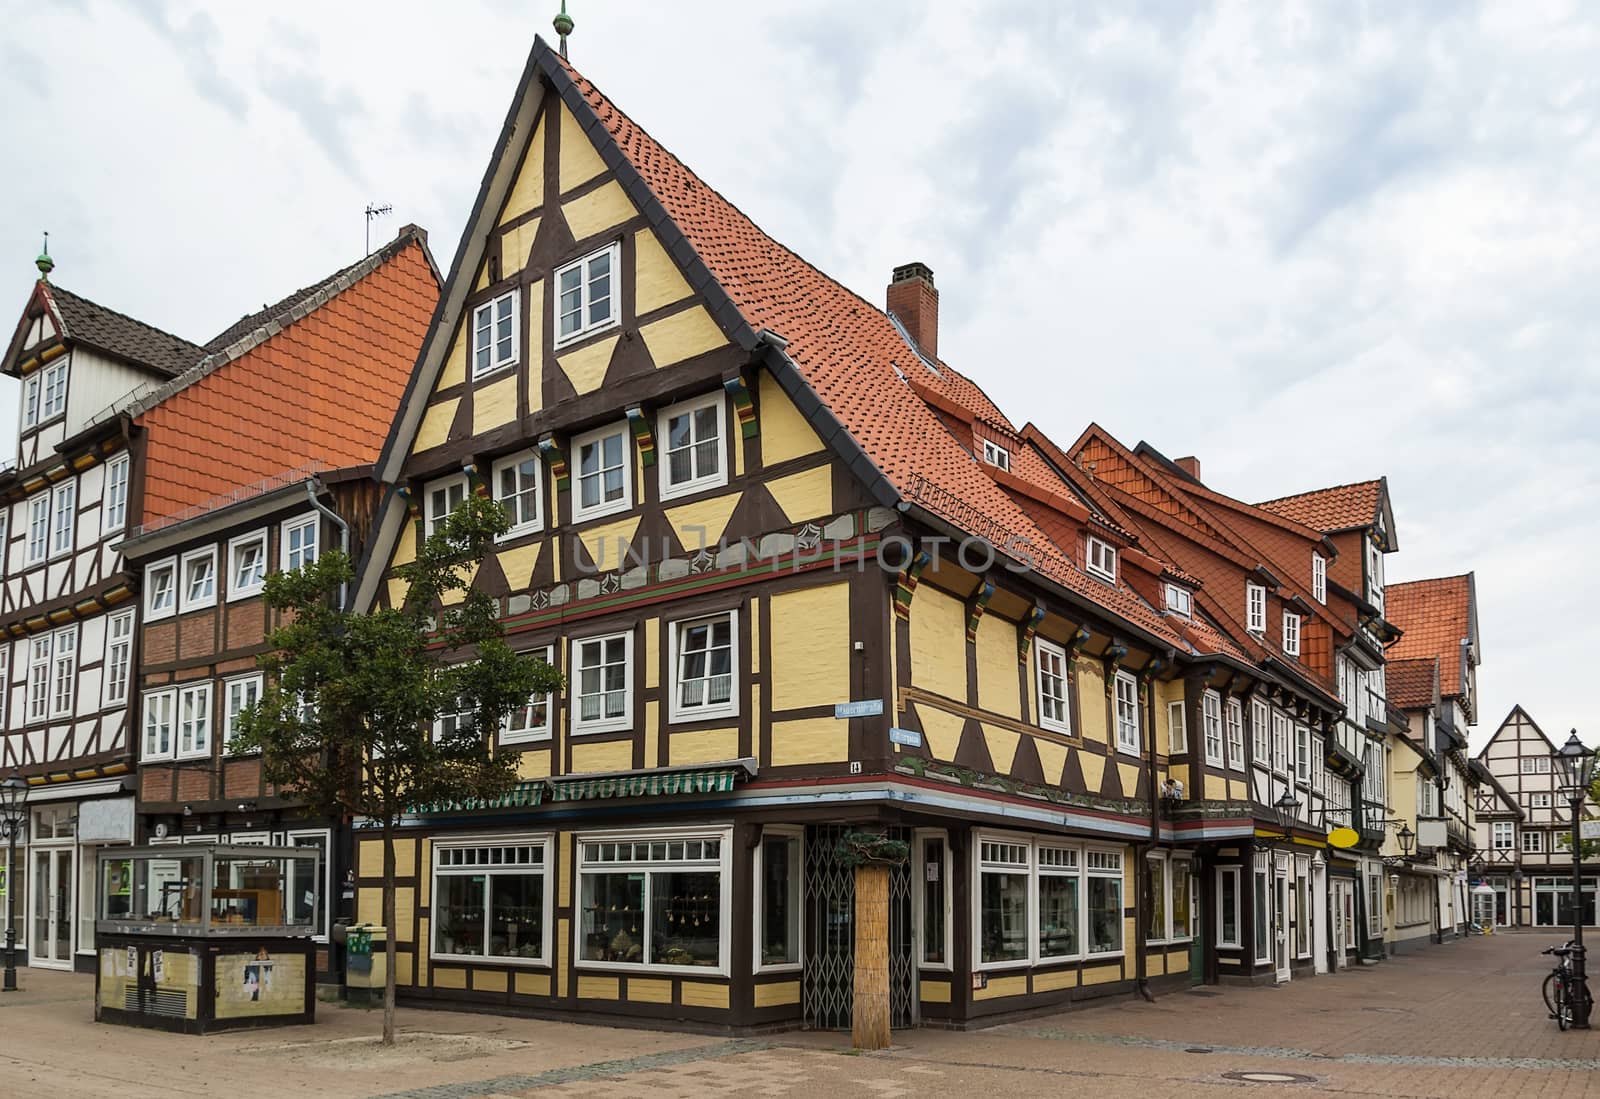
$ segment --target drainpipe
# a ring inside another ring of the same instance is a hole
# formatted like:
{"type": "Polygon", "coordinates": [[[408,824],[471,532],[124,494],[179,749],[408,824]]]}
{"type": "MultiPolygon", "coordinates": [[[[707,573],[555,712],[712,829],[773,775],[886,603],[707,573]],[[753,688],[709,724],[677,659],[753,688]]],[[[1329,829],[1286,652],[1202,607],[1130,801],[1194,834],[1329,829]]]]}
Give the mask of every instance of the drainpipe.
{"type": "Polygon", "coordinates": [[[1136,988],[1140,997],[1153,1004],[1155,999],[1149,987],[1147,972],[1146,945],[1149,892],[1147,883],[1148,865],[1147,854],[1160,843],[1160,790],[1156,765],[1155,700],[1156,674],[1171,665],[1176,653],[1169,649],[1163,656],[1152,658],[1148,677],[1149,705],[1143,707],[1145,764],[1150,795],[1150,832],[1148,844],[1135,845],[1135,907],[1137,915],[1135,933],[1136,950],[1136,988]]]}
{"type": "MultiPolygon", "coordinates": [[[[341,549],[348,558],[350,544],[350,529],[348,523],[335,512],[322,504],[318,498],[317,491],[318,482],[314,477],[306,482],[309,503],[312,507],[339,527],[341,534],[341,549]]],[[[339,598],[339,608],[342,612],[347,609],[348,583],[341,583],[339,598]]]]}

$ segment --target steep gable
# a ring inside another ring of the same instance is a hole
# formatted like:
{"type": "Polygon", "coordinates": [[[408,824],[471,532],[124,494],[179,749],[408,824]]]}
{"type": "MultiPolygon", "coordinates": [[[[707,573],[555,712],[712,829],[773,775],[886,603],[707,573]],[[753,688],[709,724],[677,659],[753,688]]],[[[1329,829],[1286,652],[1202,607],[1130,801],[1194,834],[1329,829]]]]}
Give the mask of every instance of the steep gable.
{"type": "Polygon", "coordinates": [[[1460,697],[1467,693],[1468,662],[1477,660],[1477,631],[1473,574],[1388,584],[1385,591],[1385,617],[1404,633],[1388,651],[1392,659],[1434,658],[1439,665],[1441,694],[1446,697],[1460,697]],[[1470,656],[1462,652],[1464,643],[1472,650],[1470,656]]]}

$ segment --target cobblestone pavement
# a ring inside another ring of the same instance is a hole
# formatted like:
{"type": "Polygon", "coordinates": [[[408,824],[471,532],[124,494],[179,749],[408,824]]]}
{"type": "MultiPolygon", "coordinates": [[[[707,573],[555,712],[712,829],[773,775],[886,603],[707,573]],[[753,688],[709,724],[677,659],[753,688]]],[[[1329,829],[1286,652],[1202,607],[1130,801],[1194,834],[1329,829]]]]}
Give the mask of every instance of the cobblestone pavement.
{"type": "Polygon", "coordinates": [[[729,1039],[443,1012],[402,1011],[403,1043],[381,1052],[370,1039],[380,1021],[375,1013],[322,1005],[316,1027],[192,1038],[92,1024],[87,980],[28,971],[21,996],[0,997],[0,1096],[205,1096],[238,1099],[285,1095],[449,1099],[650,1095],[676,1099],[728,1096],[825,1097],[1092,1093],[1097,1097],[1236,1097],[1246,1093],[1419,1097],[1600,1096],[1600,1031],[1561,1034],[1545,1015],[1537,989],[1546,967],[1538,951],[1560,936],[1520,933],[1459,941],[1359,969],[1273,988],[1210,988],[1166,995],[1153,1005],[1130,998],[981,1031],[897,1031],[894,1049],[853,1056],[844,1035],[809,1032],[729,1039]]]}

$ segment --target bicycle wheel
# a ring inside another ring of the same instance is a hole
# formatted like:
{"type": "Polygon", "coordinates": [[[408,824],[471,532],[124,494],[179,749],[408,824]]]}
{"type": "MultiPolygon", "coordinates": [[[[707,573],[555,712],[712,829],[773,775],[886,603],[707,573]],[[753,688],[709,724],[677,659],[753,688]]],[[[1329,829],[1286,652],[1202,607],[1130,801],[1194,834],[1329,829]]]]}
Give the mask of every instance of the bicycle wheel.
{"type": "Polygon", "coordinates": [[[1556,1014],[1555,988],[1559,985],[1558,974],[1552,972],[1545,977],[1542,987],[1542,995],[1550,1017],[1554,1018],[1556,1014]]]}
{"type": "Polygon", "coordinates": [[[1558,981],[1554,990],[1555,1000],[1555,1010],[1554,1014],[1560,1030],[1565,1031],[1569,1028],[1571,1021],[1571,1010],[1564,981],[1558,981]]]}

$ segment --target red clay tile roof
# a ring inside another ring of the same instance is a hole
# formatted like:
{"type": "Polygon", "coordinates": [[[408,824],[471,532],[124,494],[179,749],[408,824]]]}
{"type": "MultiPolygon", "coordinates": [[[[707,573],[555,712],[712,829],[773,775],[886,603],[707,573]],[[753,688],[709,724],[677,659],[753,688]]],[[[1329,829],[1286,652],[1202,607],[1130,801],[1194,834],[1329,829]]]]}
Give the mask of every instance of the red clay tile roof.
{"type": "Polygon", "coordinates": [[[1385,680],[1388,701],[1393,705],[1403,709],[1417,709],[1433,704],[1440,664],[1436,657],[1407,659],[1389,659],[1386,665],[1385,680]]]}
{"type": "Polygon", "coordinates": [[[1372,524],[1377,516],[1382,487],[1381,479],[1316,490],[1262,502],[1257,506],[1324,533],[1331,533],[1372,524]]]}
{"type": "Polygon", "coordinates": [[[1472,577],[1471,573],[1456,576],[1390,584],[1385,587],[1385,618],[1403,631],[1403,637],[1387,650],[1389,661],[1414,659],[1438,659],[1442,696],[1457,696],[1463,694],[1461,641],[1470,637],[1472,628],[1472,577]]]}
{"type": "Polygon", "coordinates": [[[85,345],[140,364],[168,377],[174,376],[201,359],[205,353],[204,349],[182,338],[100,305],[52,283],[44,282],[43,289],[65,329],[66,336],[85,345]]]}

